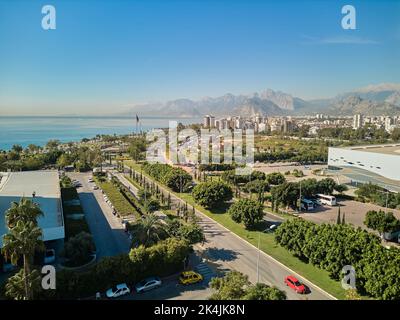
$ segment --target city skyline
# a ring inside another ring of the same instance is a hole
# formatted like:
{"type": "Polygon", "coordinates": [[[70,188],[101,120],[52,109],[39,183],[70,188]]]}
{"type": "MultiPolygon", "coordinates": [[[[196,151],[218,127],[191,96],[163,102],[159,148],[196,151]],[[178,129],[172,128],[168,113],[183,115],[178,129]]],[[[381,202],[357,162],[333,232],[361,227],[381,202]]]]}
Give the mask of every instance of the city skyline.
{"type": "Polygon", "coordinates": [[[65,1],[51,1],[57,11],[57,29],[45,31],[41,27],[41,2],[5,1],[0,3],[0,39],[5,45],[0,54],[0,107],[2,115],[46,114],[109,114],[127,111],[134,105],[150,102],[186,98],[197,100],[205,96],[220,96],[227,93],[246,94],[268,88],[285,92],[304,99],[329,98],[343,92],[378,83],[399,83],[400,26],[399,21],[400,4],[393,1],[355,1],[351,4],[357,9],[357,30],[343,30],[341,24],[343,3],[310,1],[299,3],[287,0],[281,3],[253,1],[229,3],[223,0],[215,2],[188,1],[117,2],[99,1],[94,5],[65,1]]]}

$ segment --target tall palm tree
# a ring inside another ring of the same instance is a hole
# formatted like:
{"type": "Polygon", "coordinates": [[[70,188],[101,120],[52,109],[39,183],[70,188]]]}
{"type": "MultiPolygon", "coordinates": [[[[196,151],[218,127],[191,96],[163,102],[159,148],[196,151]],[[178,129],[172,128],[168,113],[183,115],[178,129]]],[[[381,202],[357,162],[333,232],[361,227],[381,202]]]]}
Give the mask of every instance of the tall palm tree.
{"type": "Polygon", "coordinates": [[[37,203],[35,203],[28,199],[23,197],[19,202],[12,202],[10,208],[6,211],[5,216],[7,225],[10,230],[15,226],[18,221],[29,222],[33,222],[37,224],[37,218],[44,215],[37,203]]]}
{"type": "Polygon", "coordinates": [[[29,280],[31,273],[31,263],[34,255],[35,249],[44,249],[44,245],[42,239],[42,231],[34,221],[17,221],[17,223],[11,228],[9,233],[3,236],[3,246],[2,251],[6,258],[10,260],[12,264],[16,265],[18,263],[18,259],[22,256],[23,257],[24,267],[23,266],[24,274],[25,299],[30,300],[33,298],[33,294],[32,285],[29,280]]]}
{"type": "Polygon", "coordinates": [[[141,219],[135,224],[131,228],[132,232],[133,230],[134,239],[146,247],[150,246],[159,241],[167,237],[166,226],[156,215],[152,214],[148,214],[141,219]]]}

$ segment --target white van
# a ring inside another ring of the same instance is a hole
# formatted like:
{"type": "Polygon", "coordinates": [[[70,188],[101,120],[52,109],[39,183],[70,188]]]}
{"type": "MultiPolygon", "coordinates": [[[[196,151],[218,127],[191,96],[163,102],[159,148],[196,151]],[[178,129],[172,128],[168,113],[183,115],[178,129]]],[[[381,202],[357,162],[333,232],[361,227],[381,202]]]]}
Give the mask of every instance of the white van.
{"type": "Polygon", "coordinates": [[[301,209],[306,211],[310,211],[314,210],[315,206],[314,208],[314,202],[308,199],[305,199],[305,198],[301,200],[301,209]]]}

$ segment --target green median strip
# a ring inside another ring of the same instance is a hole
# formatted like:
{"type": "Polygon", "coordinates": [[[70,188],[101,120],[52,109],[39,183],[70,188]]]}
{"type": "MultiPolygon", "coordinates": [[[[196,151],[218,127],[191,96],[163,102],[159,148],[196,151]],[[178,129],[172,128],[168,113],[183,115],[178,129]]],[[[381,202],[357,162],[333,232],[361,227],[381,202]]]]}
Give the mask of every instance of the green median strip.
{"type": "Polygon", "coordinates": [[[100,181],[100,180],[96,178],[96,182],[99,186],[104,192],[115,208],[116,211],[122,216],[127,216],[133,214],[137,214],[136,210],[135,209],[126,199],[117,188],[117,187],[110,182],[108,181],[100,181]]]}
{"type": "MultiPolygon", "coordinates": [[[[258,231],[250,231],[245,229],[243,225],[235,223],[226,212],[213,212],[197,205],[191,195],[187,193],[176,193],[164,186],[163,187],[182,200],[193,206],[204,214],[222,225],[234,233],[255,246],[258,246],[258,238],[260,233],[260,249],[294,271],[307,279],[322,289],[339,299],[345,299],[345,292],[340,283],[330,278],[328,272],[318,268],[308,263],[303,262],[292,255],[289,251],[275,243],[274,236],[273,234],[269,234],[258,231]]],[[[140,164],[134,163],[131,161],[124,162],[133,169],[139,172],[141,169],[140,164]]],[[[155,180],[153,178],[143,172],[143,175],[152,180],[155,180]]]]}

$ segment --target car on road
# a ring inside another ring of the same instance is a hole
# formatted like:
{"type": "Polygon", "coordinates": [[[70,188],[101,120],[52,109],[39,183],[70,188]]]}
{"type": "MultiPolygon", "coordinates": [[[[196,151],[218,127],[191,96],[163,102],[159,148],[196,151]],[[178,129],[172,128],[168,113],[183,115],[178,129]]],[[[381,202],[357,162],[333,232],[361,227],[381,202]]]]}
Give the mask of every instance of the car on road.
{"type": "Polygon", "coordinates": [[[154,289],[161,287],[162,283],[162,281],[157,277],[149,277],[136,284],[135,288],[137,293],[141,293],[154,289]]]}
{"type": "Polygon", "coordinates": [[[123,284],[119,284],[114,287],[107,290],[106,293],[107,298],[117,298],[126,295],[130,293],[130,290],[126,283],[121,283],[123,284]]]}
{"type": "Polygon", "coordinates": [[[186,272],[182,272],[179,278],[180,283],[184,285],[194,284],[199,282],[203,281],[203,276],[200,274],[193,271],[184,271],[186,272]]]}
{"type": "Polygon", "coordinates": [[[82,185],[79,181],[75,180],[74,179],[71,183],[73,187],[77,188],[82,187],[82,185]]]}
{"type": "Polygon", "coordinates": [[[295,291],[297,293],[301,294],[305,294],[306,292],[306,288],[296,277],[292,276],[287,276],[285,279],[285,284],[295,291]]]}

